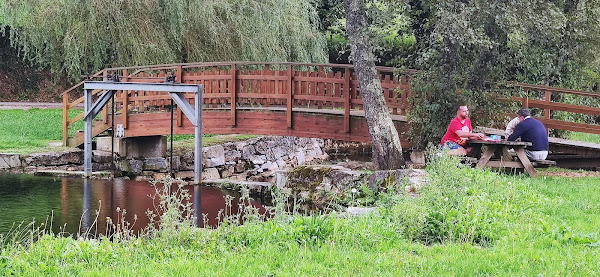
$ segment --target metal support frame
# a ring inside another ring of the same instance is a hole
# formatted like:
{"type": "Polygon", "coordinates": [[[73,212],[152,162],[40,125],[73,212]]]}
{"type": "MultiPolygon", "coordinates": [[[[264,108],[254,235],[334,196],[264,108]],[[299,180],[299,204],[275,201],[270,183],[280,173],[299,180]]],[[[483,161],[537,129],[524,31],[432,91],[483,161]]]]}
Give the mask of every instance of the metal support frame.
{"type": "Polygon", "coordinates": [[[94,81],[84,82],[85,102],[85,124],[84,135],[85,139],[84,146],[84,176],[87,178],[91,177],[92,173],[92,122],[95,117],[113,96],[117,90],[168,92],[172,98],[177,104],[195,127],[194,176],[194,182],[198,184],[201,180],[201,173],[202,167],[201,163],[202,153],[202,110],[201,106],[203,89],[202,85],[193,85],[166,83],[142,83],[120,82],[94,81]],[[195,93],[195,107],[192,107],[182,93],[195,93]],[[96,102],[92,104],[92,91],[97,89],[105,91],[96,102]]]}

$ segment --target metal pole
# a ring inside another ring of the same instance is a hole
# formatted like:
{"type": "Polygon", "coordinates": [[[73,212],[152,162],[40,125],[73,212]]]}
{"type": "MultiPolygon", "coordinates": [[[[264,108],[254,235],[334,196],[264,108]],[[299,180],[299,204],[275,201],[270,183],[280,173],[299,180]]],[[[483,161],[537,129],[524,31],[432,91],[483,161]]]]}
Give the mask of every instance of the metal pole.
{"type": "Polygon", "coordinates": [[[194,174],[194,181],[197,185],[201,182],[201,178],[202,164],[201,166],[202,158],[202,112],[201,108],[202,106],[201,101],[202,103],[202,87],[199,85],[199,89],[195,96],[195,115],[196,119],[195,130],[195,141],[194,174]]]}
{"type": "Polygon", "coordinates": [[[170,136],[170,140],[171,138],[170,145],[170,162],[169,166],[170,170],[170,176],[173,177],[174,177],[173,168],[173,140],[174,126],[173,122],[174,116],[174,102],[172,98],[171,99],[171,118],[170,125],[171,123],[170,136]]]}
{"type": "MultiPolygon", "coordinates": [[[[92,120],[95,119],[91,116],[87,116],[85,120],[84,135],[84,177],[90,178],[92,174],[92,120]]],[[[84,92],[85,96],[84,102],[85,108],[85,114],[88,114],[92,107],[92,90],[87,88],[84,92]]]]}
{"type": "Polygon", "coordinates": [[[115,122],[114,124],[115,116],[115,112],[114,93],[111,99],[111,126],[111,168],[112,178],[116,177],[115,176],[115,170],[116,168],[114,160],[114,152],[115,128],[115,122]]]}

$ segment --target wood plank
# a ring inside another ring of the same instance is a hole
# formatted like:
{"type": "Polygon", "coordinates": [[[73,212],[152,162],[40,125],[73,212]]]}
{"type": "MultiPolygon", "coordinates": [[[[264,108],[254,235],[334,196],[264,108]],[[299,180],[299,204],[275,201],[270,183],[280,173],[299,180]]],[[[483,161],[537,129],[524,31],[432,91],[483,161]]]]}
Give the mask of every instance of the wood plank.
{"type": "Polygon", "coordinates": [[[516,152],[518,157],[520,161],[523,165],[525,169],[531,177],[538,177],[538,173],[530,162],[528,158],[525,153],[524,149],[522,148],[515,148],[515,152],[516,152]]]}

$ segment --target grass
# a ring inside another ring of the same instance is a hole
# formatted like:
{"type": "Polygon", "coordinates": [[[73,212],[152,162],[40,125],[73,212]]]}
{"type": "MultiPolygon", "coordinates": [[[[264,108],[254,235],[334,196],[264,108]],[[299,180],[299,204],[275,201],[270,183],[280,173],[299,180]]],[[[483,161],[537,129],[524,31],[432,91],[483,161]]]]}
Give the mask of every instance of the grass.
{"type": "Polygon", "coordinates": [[[600,143],[600,135],[596,134],[592,134],[577,132],[571,132],[570,140],[571,139],[572,140],[588,142],[595,143],[600,143]]]}
{"type": "Polygon", "coordinates": [[[380,208],[378,213],[360,217],[348,217],[336,212],[326,215],[297,215],[284,212],[279,203],[273,211],[275,217],[266,222],[248,217],[245,226],[238,226],[235,219],[227,221],[215,230],[197,229],[177,212],[187,208],[176,204],[179,200],[162,193],[164,207],[171,207],[159,224],[160,228],[139,236],[86,240],[43,235],[36,242],[16,244],[10,241],[2,245],[0,256],[0,275],[158,275],[181,276],[195,275],[210,276],[318,276],[322,275],[349,276],[473,276],[599,276],[600,237],[597,232],[600,221],[600,178],[587,177],[579,178],[551,177],[530,178],[523,175],[513,176],[464,167],[451,158],[444,156],[431,161],[427,169],[430,179],[417,198],[399,196],[378,200],[380,208]]]}
{"type": "MultiPolygon", "coordinates": [[[[66,149],[66,147],[52,147],[47,144],[50,142],[57,142],[62,140],[62,109],[40,109],[34,108],[26,110],[15,109],[11,110],[0,110],[0,151],[22,154],[28,154],[36,152],[53,151],[60,151],[66,149]]],[[[68,117],[73,118],[82,111],[72,110],[68,117]]],[[[74,127],[83,129],[83,122],[78,122],[74,127]]]]}
{"type": "MultiPolygon", "coordinates": [[[[34,108],[26,110],[15,109],[11,110],[0,110],[0,152],[6,152],[21,154],[25,155],[37,152],[58,151],[69,149],[68,147],[57,147],[49,146],[49,142],[60,142],[62,139],[62,109],[40,109],[34,108]]],[[[203,146],[207,146],[227,142],[243,140],[257,136],[251,135],[205,135],[203,138],[203,146]]],[[[176,135],[174,142],[174,152],[182,152],[189,151],[194,148],[194,144],[193,135],[176,135]]],[[[83,130],[83,122],[82,119],[69,128],[71,137],[76,130],[83,130]]],[[[70,110],[69,118],[71,119],[80,114],[83,110],[70,110]]]]}

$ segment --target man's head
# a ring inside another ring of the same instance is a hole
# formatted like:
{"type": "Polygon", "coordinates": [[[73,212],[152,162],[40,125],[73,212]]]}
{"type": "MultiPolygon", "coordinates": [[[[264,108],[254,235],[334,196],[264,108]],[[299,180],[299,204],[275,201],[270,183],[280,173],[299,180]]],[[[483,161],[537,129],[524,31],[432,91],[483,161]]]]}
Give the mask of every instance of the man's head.
{"type": "Polygon", "coordinates": [[[457,111],[457,117],[462,120],[469,117],[469,111],[467,106],[465,105],[460,105],[457,111]]]}
{"type": "Polygon", "coordinates": [[[526,108],[521,108],[517,113],[517,114],[521,120],[521,121],[525,119],[526,117],[531,116],[530,110],[526,108]]]}

